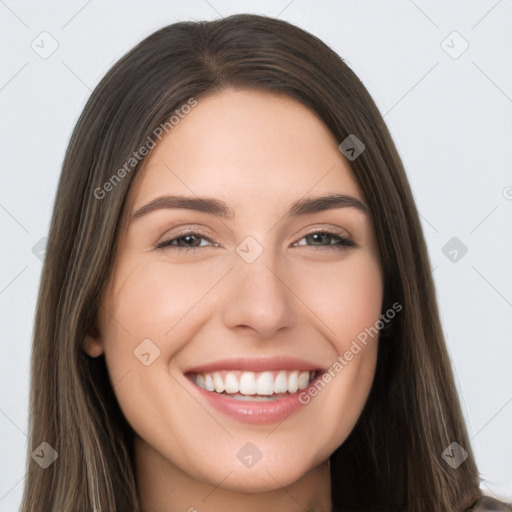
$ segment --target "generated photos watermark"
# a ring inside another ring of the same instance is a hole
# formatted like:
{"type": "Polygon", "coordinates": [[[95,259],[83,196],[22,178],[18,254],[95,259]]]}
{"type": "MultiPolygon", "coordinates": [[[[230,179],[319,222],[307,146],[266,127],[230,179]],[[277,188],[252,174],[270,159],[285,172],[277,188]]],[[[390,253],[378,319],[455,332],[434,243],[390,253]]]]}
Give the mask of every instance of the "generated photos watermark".
{"type": "Polygon", "coordinates": [[[309,403],[313,397],[317,396],[319,392],[325,388],[327,384],[337,376],[362,349],[361,345],[366,346],[368,342],[368,338],[373,339],[402,309],[402,305],[396,301],[385,313],[381,314],[379,319],[370,327],[364,328],[352,342],[349,349],[337,357],[336,361],[310,386],[299,393],[298,398],[301,404],[305,405],[309,403]]]}
{"type": "Polygon", "coordinates": [[[93,193],[94,197],[99,200],[103,199],[148,155],[151,150],[155,148],[158,142],[162,140],[165,135],[169,133],[179,124],[181,120],[185,118],[198,103],[196,99],[192,97],[183,105],[178,109],[176,109],[166,122],[160,124],[146,140],[144,144],[128,158],[126,162],[100,187],[94,188],[93,193]]]}

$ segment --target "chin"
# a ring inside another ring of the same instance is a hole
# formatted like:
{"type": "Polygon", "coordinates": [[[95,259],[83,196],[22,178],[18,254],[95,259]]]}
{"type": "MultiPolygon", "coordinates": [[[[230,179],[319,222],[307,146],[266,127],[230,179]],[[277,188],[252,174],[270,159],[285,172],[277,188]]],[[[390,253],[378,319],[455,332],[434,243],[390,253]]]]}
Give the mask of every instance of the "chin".
{"type": "MultiPolygon", "coordinates": [[[[255,467],[247,470],[239,469],[233,471],[225,481],[220,485],[225,489],[234,492],[249,494],[260,494],[275,491],[291,485],[301,479],[306,472],[278,471],[261,467],[258,471],[255,467]]],[[[214,485],[218,485],[217,481],[214,485]]]]}
{"type": "Polygon", "coordinates": [[[221,468],[217,465],[212,470],[216,476],[217,480],[212,482],[210,477],[208,481],[216,487],[223,476],[230,475],[222,482],[221,487],[227,490],[243,493],[263,493],[275,491],[291,485],[300,480],[319,464],[317,463],[307,464],[303,456],[295,451],[289,454],[277,453],[273,455],[273,460],[264,460],[265,456],[251,467],[244,467],[242,463],[237,460],[234,467],[227,464],[221,468]]]}

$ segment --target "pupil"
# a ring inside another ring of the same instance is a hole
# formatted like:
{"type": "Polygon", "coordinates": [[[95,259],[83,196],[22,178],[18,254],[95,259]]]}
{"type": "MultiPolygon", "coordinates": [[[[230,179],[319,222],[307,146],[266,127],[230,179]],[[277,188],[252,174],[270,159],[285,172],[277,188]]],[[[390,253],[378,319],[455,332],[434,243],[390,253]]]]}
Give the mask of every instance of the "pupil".
{"type": "Polygon", "coordinates": [[[190,245],[197,246],[197,244],[198,243],[194,244],[194,239],[196,242],[199,240],[193,235],[186,235],[182,237],[181,238],[185,245],[190,245]]]}
{"type": "Polygon", "coordinates": [[[324,233],[315,233],[311,235],[310,235],[312,240],[314,244],[329,244],[328,240],[330,236],[324,233]]]}

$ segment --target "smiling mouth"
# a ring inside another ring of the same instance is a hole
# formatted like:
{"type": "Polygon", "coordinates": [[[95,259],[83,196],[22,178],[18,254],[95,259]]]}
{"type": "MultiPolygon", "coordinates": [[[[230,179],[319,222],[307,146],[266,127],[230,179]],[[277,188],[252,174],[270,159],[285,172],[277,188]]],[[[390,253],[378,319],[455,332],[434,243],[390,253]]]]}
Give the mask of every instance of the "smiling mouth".
{"type": "Polygon", "coordinates": [[[222,370],[209,373],[193,373],[188,376],[194,383],[203,389],[238,400],[253,401],[271,401],[292,395],[306,388],[317,376],[318,371],[284,370],[256,372],[236,370],[222,370]]]}

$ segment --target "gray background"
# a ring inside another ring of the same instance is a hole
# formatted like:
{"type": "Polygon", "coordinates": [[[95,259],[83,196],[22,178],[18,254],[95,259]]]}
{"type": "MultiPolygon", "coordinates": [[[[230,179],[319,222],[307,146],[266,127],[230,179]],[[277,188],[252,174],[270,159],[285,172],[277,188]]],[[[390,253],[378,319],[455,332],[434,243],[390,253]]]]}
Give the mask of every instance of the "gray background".
{"type": "Polygon", "coordinates": [[[47,234],[54,195],[64,153],[71,131],[88,96],[109,67],[138,41],[164,25],[187,19],[211,19],[239,12],[263,13],[293,22],[320,37],[344,57],[370,91],[387,122],[406,167],[421,216],[429,250],[446,337],[474,451],[484,481],[482,487],[485,493],[512,499],[512,349],[510,331],[512,324],[512,176],[509,168],[512,161],[512,0],[468,1],[309,1],[305,0],[259,1],[204,0],[131,2],[87,0],[31,2],[0,0],[2,64],[0,75],[0,104],[2,112],[0,214],[3,247],[0,271],[0,306],[2,325],[0,419],[0,512],[17,510],[21,497],[25,470],[30,340],[42,258],[41,241],[47,234]]]}

